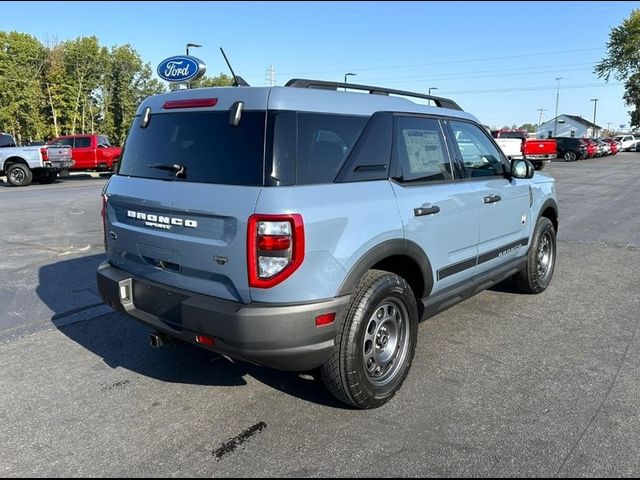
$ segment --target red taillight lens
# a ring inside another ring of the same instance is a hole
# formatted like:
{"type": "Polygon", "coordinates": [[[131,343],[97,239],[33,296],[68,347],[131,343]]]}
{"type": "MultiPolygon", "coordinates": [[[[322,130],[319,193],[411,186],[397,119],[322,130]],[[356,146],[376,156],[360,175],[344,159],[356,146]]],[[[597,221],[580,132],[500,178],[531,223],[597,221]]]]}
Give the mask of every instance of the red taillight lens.
{"type": "Polygon", "coordinates": [[[302,263],[304,258],[304,229],[302,216],[298,214],[288,214],[286,215],[253,215],[249,218],[247,236],[247,253],[249,285],[256,288],[270,288],[280,283],[290,276],[302,263]]]}
{"type": "Polygon", "coordinates": [[[44,147],[43,146],[40,150],[43,162],[44,161],[48,161],[48,149],[44,147]]]}
{"type": "Polygon", "coordinates": [[[258,235],[258,250],[273,251],[284,251],[289,249],[291,245],[291,237],[287,235],[258,235]]]}
{"type": "Polygon", "coordinates": [[[163,109],[172,109],[193,108],[197,108],[212,107],[216,105],[218,100],[217,98],[211,98],[209,99],[194,99],[180,100],[168,101],[163,104],[163,109]]]}

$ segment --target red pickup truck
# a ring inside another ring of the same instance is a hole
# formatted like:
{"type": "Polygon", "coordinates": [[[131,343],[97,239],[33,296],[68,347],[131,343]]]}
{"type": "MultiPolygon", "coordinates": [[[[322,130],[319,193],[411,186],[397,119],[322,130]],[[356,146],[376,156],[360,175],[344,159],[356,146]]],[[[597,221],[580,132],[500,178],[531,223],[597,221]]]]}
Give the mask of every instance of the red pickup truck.
{"type": "Polygon", "coordinates": [[[490,132],[506,155],[511,158],[525,158],[531,161],[536,170],[541,170],[544,166],[544,162],[556,158],[557,148],[557,142],[553,139],[543,139],[527,138],[526,132],[522,130],[495,130],[490,132]]]}
{"type": "Polygon", "coordinates": [[[121,148],[111,146],[108,138],[104,135],[86,134],[77,135],[61,136],[48,141],[48,144],[55,145],[69,145],[72,149],[72,156],[74,163],[70,170],[97,170],[101,171],[114,170],[121,153],[121,148]]]}

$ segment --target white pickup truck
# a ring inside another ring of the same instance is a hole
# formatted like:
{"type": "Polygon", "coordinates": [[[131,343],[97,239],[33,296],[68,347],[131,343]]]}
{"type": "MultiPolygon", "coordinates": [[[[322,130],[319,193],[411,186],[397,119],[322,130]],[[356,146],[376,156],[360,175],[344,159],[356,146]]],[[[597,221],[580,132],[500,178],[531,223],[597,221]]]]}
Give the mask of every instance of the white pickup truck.
{"type": "Polygon", "coordinates": [[[8,182],[14,186],[28,186],[33,180],[45,184],[54,182],[60,171],[68,170],[73,165],[71,148],[67,146],[50,145],[27,147],[17,147],[13,136],[0,132],[0,174],[6,175],[8,182]]]}

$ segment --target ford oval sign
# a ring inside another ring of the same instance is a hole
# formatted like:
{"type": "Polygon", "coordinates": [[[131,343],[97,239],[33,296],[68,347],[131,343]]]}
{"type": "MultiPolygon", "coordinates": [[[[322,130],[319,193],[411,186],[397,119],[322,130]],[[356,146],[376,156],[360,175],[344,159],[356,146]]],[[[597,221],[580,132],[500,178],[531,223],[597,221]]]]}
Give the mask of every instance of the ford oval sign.
{"type": "Polygon", "coordinates": [[[203,61],[195,57],[189,56],[175,56],[164,60],[159,65],[157,69],[157,74],[165,81],[177,83],[193,81],[203,76],[206,70],[206,66],[203,61]]]}

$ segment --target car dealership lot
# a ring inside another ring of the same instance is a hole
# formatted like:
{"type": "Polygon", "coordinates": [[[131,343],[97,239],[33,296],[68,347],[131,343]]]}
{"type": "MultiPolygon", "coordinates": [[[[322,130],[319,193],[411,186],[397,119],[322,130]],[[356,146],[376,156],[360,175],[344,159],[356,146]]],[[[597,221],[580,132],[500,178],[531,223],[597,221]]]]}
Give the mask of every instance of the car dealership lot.
{"type": "Polygon", "coordinates": [[[481,294],[421,324],[414,365],[403,388],[390,403],[374,411],[347,410],[312,379],[227,360],[188,346],[171,346],[155,351],[148,346],[145,328],[102,305],[95,286],[95,269],[103,257],[99,194],[106,179],[73,176],[49,185],[12,188],[0,182],[0,347],[0,476],[194,476],[631,476],[640,473],[640,342],[637,331],[640,320],[640,219],[640,152],[605,158],[547,165],[544,172],[557,177],[560,212],[558,261],[552,286],[540,296],[514,295],[507,284],[481,294]]]}

